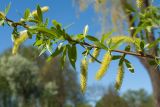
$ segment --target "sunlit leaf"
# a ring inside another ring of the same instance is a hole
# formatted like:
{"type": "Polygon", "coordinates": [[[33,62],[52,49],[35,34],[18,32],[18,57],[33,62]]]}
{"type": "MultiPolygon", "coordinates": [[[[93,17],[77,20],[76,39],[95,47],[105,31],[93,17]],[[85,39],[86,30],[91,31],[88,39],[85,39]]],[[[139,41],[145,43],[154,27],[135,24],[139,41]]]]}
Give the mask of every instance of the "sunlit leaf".
{"type": "Polygon", "coordinates": [[[131,73],[134,73],[134,69],[131,63],[126,59],[124,60],[126,65],[126,66],[131,73]]]}
{"type": "Polygon", "coordinates": [[[30,9],[27,8],[24,14],[24,19],[28,19],[28,18],[30,14],[30,9]]]}

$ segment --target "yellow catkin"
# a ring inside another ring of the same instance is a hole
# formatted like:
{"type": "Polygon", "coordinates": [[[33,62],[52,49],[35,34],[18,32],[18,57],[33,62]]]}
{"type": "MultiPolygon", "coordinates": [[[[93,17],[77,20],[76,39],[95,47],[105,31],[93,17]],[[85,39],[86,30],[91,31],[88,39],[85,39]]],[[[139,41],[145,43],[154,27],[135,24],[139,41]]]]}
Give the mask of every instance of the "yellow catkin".
{"type": "MultiPolygon", "coordinates": [[[[43,13],[48,11],[49,7],[47,6],[43,6],[45,7],[41,7],[41,10],[43,13]]],[[[36,16],[37,16],[37,10],[34,10],[31,14],[31,15],[36,16]]]]}
{"type": "Polygon", "coordinates": [[[12,54],[16,54],[18,50],[20,45],[28,38],[28,35],[27,30],[22,31],[20,33],[20,37],[15,39],[14,44],[12,51],[12,54]]]}
{"type": "Polygon", "coordinates": [[[142,0],[136,0],[136,4],[138,8],[141,8],[143,5],[144,1],[142,0]]]}
{"type": "Polygon", "coordinates": [[[116,90],[119,90],[121,87],[123,81],[124,71],[123,65],[120,65],[118,68],[118,73],[117,74],[115,86],[116,90]]]}
{"type": "Polygon", "coordinates": [[[96,74],[96,79],[99,80],[103,77],[106,72],[106,71],[108,68],[111,61],[112,57],[110,53],[111,52],[108,52],[104,55],[100,68],[96,74]]]}
{"type": "Polygon", "coordinates": [[[5,18],[5,14],[4,13],[0,11],[0,19],[4,19],[5,18]]]}
{"type": "Polygon", "coordinates": [[[93,50],[93,54],[92,55],[94,58],[91,58],[90,61],[90,62],[94,62],[95,60],[96,59],[93,59],[98,57],[99,56],[100,50],[101,49],[96,48],[93,50]]]}
{"type": "Polygon", "coordinates": [[[80,80],[80,84],[82,93],[84,93],[86,91],[87,83],[87,75],[88,63],[86,59],[83,59],[81,62],[81,69],[80,80]]]}

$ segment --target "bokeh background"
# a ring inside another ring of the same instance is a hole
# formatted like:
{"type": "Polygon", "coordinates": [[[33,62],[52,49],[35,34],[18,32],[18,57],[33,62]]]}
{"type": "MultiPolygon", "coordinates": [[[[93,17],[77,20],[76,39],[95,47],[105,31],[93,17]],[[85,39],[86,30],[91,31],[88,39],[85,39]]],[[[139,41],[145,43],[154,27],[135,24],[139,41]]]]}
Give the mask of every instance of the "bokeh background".
{"type": "MultiPolygon", "coordinates": [[[[88,87],[86,93],[84,94],[81,93],[79,83],[80,63],[82,56],[83,49],[80,47],[78,47],[78,57],[76,65],[76,71],[71,67],[69,61],[66,62],[64,70],[61,69],[60,64],[60,55],[49,62],[46,62],[47,57],[50,53],[46,53],[40,56],[39,55],[40,51],[33,47],[32,46],[35,38],[26,41],[21,48],[18,55],[14,56],[11,55],[11,49],[13,45],[11,38],[12,28],[6,26],[4,27],[0,27],[0,94],[0,107],[153,107],[152,90],[150,79],[145,69],[142,65],[137,58],[131,56],[127,56],[130,61],[132,61],[133,65],[135,68],[135,73],[133,74],[129,73],[129,71],[125,70],[125,75],[124,79],[123,84],[119,92],[115,91],[113,86],[117,72],[117,62],[112,62],[107,73],[102,80],[96,81],[95,78],[95,74],[99,67],[98,63],[89,64],[89,68],[88,87]]],[[[23,17],[23,14],[27,7],[31,9],[31,10],[35,10],[37,5],[44,6],[49,6],[49,11],[43,15],[49,18],[50,23],[52,19],[56,20],[61,23],[63,27],[70,25],[72,25],[65,30],[70,34],[75,34],[82,33],[85,26],[88,25],[89,27],[89,34],[94,36],[100,38],[102,33],[114,30],[113,36],[116,35],[129,35],[128,26],[124,19],[123,14],[120,9],[120,4],[114,0],[107,1],[106,5],[102,5],[99,7],[95,5],[95,0],[85,0],[85,4],[83,0],[26,0],[0,0],[0,11],[5,9],[5,7],[11,2],[11,7],[7,17],[16,21],[23,17]],[[115,20],[121,20],[120,23],[115,20]]],[[[153,5],[159,6],[159,1],[154,0],[153,5]]],[[[104,52],[102,51],[99,59],[102,59],[104,52]]],[[[98,1],[105,2],[105,0],[100,0],[98,1]]]]}

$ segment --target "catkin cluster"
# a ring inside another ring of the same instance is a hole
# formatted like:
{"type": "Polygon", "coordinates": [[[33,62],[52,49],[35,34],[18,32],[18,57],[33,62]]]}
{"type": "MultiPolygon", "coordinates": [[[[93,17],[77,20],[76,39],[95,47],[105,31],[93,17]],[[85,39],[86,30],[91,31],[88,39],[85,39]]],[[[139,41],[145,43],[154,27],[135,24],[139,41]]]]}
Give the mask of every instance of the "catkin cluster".
{"type": "Polygon", "coordinates": [[[136,0],[136,4],[138,8],[141,8],[143,5],[144,1],[142,0],[136,0]]]}
{"type": "Polygon", "coordinates": [[[96,75],[96,79],[99,80],[103,77],[106,71],[107,70],[112,59],[112,57],[110,53],[111,52],[107,52],[104,56],[99,70],[98,71],[96,75]]]}
{"type": "Polygon", "coordinates": [[[80,84],[82,93],[84,93],[86,91],[87,83],[87,73],[88,67],[88,63],[85,57],[81,62],[81,69],[80,80],[80,84]]]}
{"type": "Polygon", "coordinates": [[[12,51],[12,54],[16,54],[18,50],[20,45],[28,38],[28,35],[27,30],[22,31],[20,33],[20,37],[15,39],[14,44],[12,51]]]}
{"type": "Polygon", "coordinates": [[[95,60],[96,57],[97,59],[98,55],[99,57],[100,49],[96,48],[93,50],[93,54],[92,55],[94,58],[92,58],[91,57],[90,62],[94,62],[95,60]]]}
{"type": "Polygon", "coordinates": [[[118,71],[116,79],[115,87],[118,91],[120,89],[123,81],[124,71],[123,65],[121,65],[118,67],[118,71]]]}

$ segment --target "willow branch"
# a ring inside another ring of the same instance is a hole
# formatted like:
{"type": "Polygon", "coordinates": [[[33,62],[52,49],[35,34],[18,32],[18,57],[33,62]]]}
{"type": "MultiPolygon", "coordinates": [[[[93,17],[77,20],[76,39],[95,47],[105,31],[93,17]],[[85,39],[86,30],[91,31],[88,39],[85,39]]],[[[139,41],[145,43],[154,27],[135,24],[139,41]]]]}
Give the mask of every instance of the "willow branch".
{"type": "MultiPolygon", "coordinates": [[[[153,59],[157,58],[160,59],[160,58],[149,54],[141,53],[133,52],[129,51],[117,50],[110,50],[111,52],[115,52],[122,53],[134,56],[142,57],[143,58],[148,58],[153,59]]],[[[13,28],[14,27],[21,26],[27,29],[29,28],[29,24],[28,26],[24,21],[24,23],[20,22],[14,22],[14,21],[7,18],[3,19],[7,22],[13,23],[11,24],[13,28]]],[[[90,44],[86,42],[81,42],[76,40],[70,39],[66,39],[67,41],[71,41],[84,46],[88,46],[92,48],[100,48],[95,45],[90,44]]],[[[94,58],[98,63],[101,63],[98,59],[94,58]]],[[[93,57],[90,53],[89,55],[92,57],[93,57]]]]}

